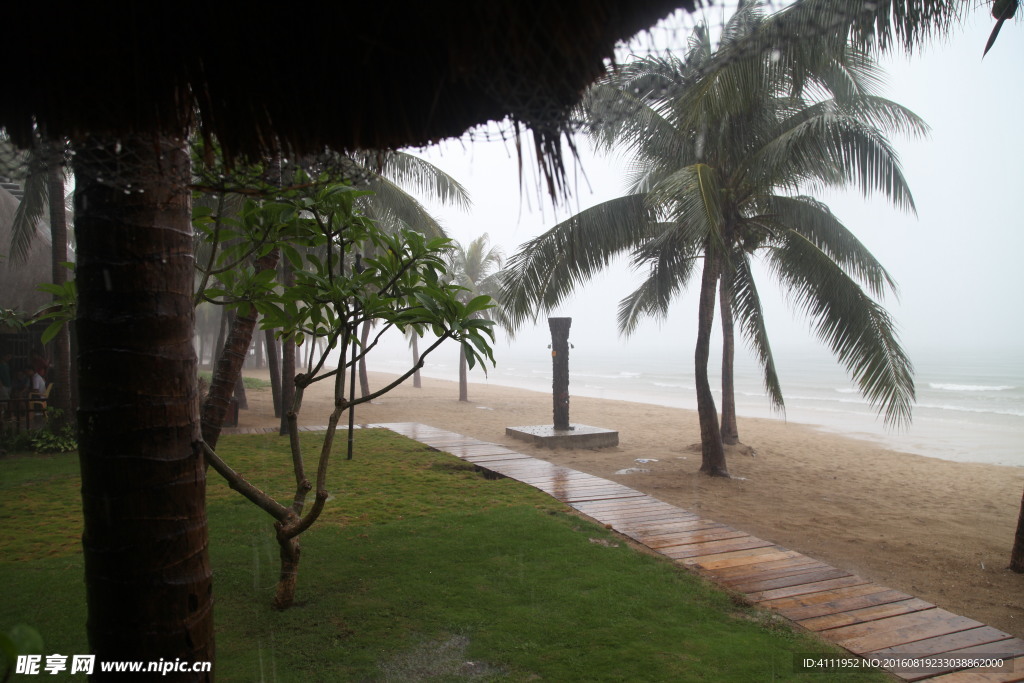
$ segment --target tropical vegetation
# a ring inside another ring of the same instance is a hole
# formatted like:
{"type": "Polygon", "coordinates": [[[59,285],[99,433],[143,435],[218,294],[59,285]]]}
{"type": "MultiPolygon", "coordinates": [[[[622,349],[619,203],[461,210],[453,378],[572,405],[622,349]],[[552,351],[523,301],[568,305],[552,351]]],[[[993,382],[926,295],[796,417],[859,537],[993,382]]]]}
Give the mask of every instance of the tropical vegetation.
{"type": "Polygon", "coordinates": [[[773,32],[776,20],[758,3],[743,4],[724,28],[717,49],[706,26],[697,26],[684,57],[645,57],[619,68],[589,91],[581,110],[596,147],[629,155],[628,194],[582,211],[524,245],[510,260],[502,291],[510,324],[517,327],[540,309],[550,310],[619,255],[626,253],[647,278],[619,304],[620,331],[628,335],[644,316],[666,316],[671,302],[701,270],[695,369],[702,448],[702,473],[728,477],[722,434],[738,439],[731,382],[734,326],[738,324],[763,369],[765,390],[773,406],[784,407],[752,265],[759,256],[861,389],[892,426],[909,422],[914,393],[911,363],[899,344],[893,321],[876,299],[895,289],[893,279],[829,208],[806,193],[828,188],[851,188],[884,195],[897,209],[914,210],[913,200],[888,134],[925,135],[927,126],[912,112],[878,95],[882,74],[869,54],[850,42],[811,36],[780,51],[757,39],[773,32]],[[720,427],[707,368],[717,298],[723,325],[723,423],[720,427]]]}

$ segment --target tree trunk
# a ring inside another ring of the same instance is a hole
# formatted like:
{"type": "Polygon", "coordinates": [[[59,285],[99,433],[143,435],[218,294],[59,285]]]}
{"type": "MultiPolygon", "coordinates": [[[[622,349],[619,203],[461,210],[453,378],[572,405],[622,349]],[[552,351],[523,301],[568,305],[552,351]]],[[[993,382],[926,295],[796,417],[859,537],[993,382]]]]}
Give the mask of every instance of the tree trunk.
{"type": "Polygon", "coordinates": [[[279,357],[278,349],[273,329],[266,329],[265,334],[266,356],[271,385],[272,397],[274,408],[274,416],[279,418],[281,415],[281,379],[279,357]]]}
{"type": "MultiPolygon", "coordinates": [[[[249,349],[258,315],[255,306],[250,305],[246,308],[240,308],[233,317],[228,334],[215,366],[208,393],[202,405],[202,432],[204,441],[215,450],[230,400],[241,380],[241,370],[249,349]]],[[[255,266],[256,272],[276,269],[279,254],[279,250],[275,248],[257,261],[255,266]]]]}
{"type": "Polygon", "coordinates": [[[1014,542],[1011,553],[1010,568],[1013,572],[1024,573],[1024,495],[1022,495],[1022,501],[1016,530],[1014,542]]]}
{"type": "MultiPolygon", "coordinates": [[[[282,340],[281,395],[281,403],[282,407],[279,434],[284,435],[289,434],[288,417],[294,408],[296,366],[295,359],[295,345],[293,340],[287,338],[282,340]]],[[[282,265],[281,278],[282,286],[289,287],[294,286],[294,274],[290,262],[286,259],[282,259],[282,265]]]]}
{"type": "Polygon", "coordinates": [[[719,427],[717,412],[711,390],[708,374],[708,365],[710,353],[710,339],[714,321],[715,296],[719,274],[717,256],[710,254],[710,248],[706,248],[705,253],[700,295],[698,335],[695,353],[695,373],[698,413],[701,432],[702,460],[700,471],[711,476],[729,476],[726,465],[723,443],[719,427]]]}
{"type": "Polygon", "coordinates": [[[418,344],[418,337],[414,331],[411,341],[413,357],[413,365],[416,369],[413,375],[413,388],[421,388],[422,386],[420,370],[420,358],[418,344]]]}
{"type": "Polygon", "coordinates": [[[358,366],[361,395],[361,397],[367,396],[371,393],[367,369],[365,351],[367,347],[371,330],[371,322],[367,321],[363,323],[360,339],[361,343],[361,353],[363,353],[359,361],[358,366]]]}
{"type": "MultiPolygon", "coordinates": [[[[51,230],[52,280],[55,285],[62,286],[67,282],[68,271],[63,264],[68,261],[68,237],[65,200],[65,190],[61,151],[57,149],[55,143],[48,160],[48,198],[51,230]]],[[[70,342],[69,325],[63,325],[51,342],[54,362],[52,368],[53,376],[46,378],[53,383],[50,404],[60,411],[55,426],[60,427],[71,423],[73,419],[72,408],[70,342]]]]}
{"type": "MultiPolygon", "coordinates": [[[[165,137],[126,135],[82,141],[75,159],[78,311],[76,321],[80,375],[79,445],[84,521],[83,539],[89,647],[99,660],[214,661],[212,585],[205,503],[205,471],[199,424],[192,292],[194,268],[189,182],[189,157],[184,140],[165,137]]],[[[166,681],[212,680],[212,674],[171,673],[166,681]]],[[[121,679],[120,675],[105,674],[97,667],[92,680],[121,679]]]]}
{"type": "Polygon", "coordinates": [[[460,346],[459,369],[459,401],[468,402],[468,365],[464,348],[460,346]]]}
{"type": "Polygon", "coordinates": [[[297,582],[298,567],[301,554],[300,544],[297,538],[282,538],[279,533],[278,541],[281,564],[279,579],[272,604],[275,609],[283,610],[293,606],[297,582]]]}
{"type": "Polygon", "coordinates": [[[226,343],[227,336],[234,317],[234,312],[230,309],[226,307],[222,307],[222,311],[219,328],[215,344],[211,352],[211,359],[210,363],[211,371],[215,371],[217,365],[226,343]]]}
{"type": "Polygon", "coordinates": [[[721,279],[720,304],[722,319],[723,348],[722,355],[722,397],[721,432],[723,443],[728,444],[735,444],[739,442],[737,419],[735,404],[734,371],[735,340],[734,321],[732,310],[732,301],[731,280],[724,275],[721,279]]]}
{"type": "MultiPolygon", "coordinates": [[[[247,399],[242,369],[241,367],[235,383],[233,395],[238,404],[239,410],[248,409],[247,399]]],[[[245,362],[243,359],[243,369],[245,362]]]]}

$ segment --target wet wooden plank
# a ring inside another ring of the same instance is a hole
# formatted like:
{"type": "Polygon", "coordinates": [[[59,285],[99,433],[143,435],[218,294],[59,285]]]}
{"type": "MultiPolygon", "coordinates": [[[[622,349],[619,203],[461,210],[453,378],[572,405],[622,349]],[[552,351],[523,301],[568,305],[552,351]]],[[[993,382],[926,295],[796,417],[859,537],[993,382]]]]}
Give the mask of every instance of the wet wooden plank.
{"type": "Polygon", "coordinates": [[[766,574],[776,571],[782,572],[791,571],[798,571],[815,566],[823,567],[828,565],[812,558],[802,555],[796,557],[763,562],[747,565],[720,569],[715,572],[715,576],[726,581],[745,577],[749,575],[766,574]]]}
{"type": "Polygon", "coordinates": [[[600,504],[592,504],[584,503],[574,506],[579,511],[592,516],[614,514],[625,516],[639,515],[648,516],[654,516],[659,515],[663,517],[686,516],[691,514],[681,510],[667,505],[651,503],[641,495],[629,501],[614,503],[605,502],[600,504]]]}
{"type": "Polygon", "coordinates": [[[682,559],[683,566],[698,566],[710,571],[720,568],[731,567],[775,559],[784,559],[799,556],[798,552],[786,550],[780,546],[770,546],[762,548],[729,552],[702,557],[682,559]]]}
{"type": "MultiPolygon", "coordinates": [[[[800,564],[764,563],[750,566],[757,568],[753,571],[725,572],[724,570],[715,574],[715,579],[723,585],[730,587],[757,579],[771,579],[804,574],[822,569],[829,569],[830,565],[808,558],[797,558],[792,561],[800,564]],[[774,569],[765,569],[765,565],[782,565],[774,569]]],[[[747,567],[738,567],[733,569],[742,570],[747,567]]]]}
{"type": "Polygon", "coordinates": [[[972,619],[953,614],[940,608],[887,618],[821,632],[822,636],[857,654],[864,653],[975,628],[984,625],[972,619]]]}
{"type": "Polygon", "coordinates": [[[726,527],[683,531],[655,536],[644,537],[644,544],[651,548],[658,549],[667,547],[698,544],[713,541],[747,538],[748,534],[726,527]]]}
{"type": "Polygon", "coordinates": [[[546,489],[546,488],[538,487],[562,502],[569,503],[598,500],[612,500],[629,499],[636,495],[635,490],[624,487],[590,488],[576,488],[568,487],[546,489]]]}
{"type": "Polygon", "coordinates": [[[759,606],[778,611],[789,619],[800,619],[845,611],[852,609],[913,598],[913,596],[875,584],[870,583],[829,592],[810,594],[763,601],[759,606]]]}
{"type": "MultiPolygon", "coordinates": [[[[882,659],[890,658],[923,659],[930,658],[942,662],[943,666],[890,666],[885,669],[905,680],[910,681],[926,680],[940,675],[966,669],[961,660],[983,660],[990,659],[1007,661],[1024,655],[1024,648],[1018,647],[1016,651],[1011,645],[1001,645],[1016,640],[1022,646],[1024,642],[1008,637],[1004,640],[976,645],[972,647],[949,651],[942,649],[932,653],[933,649],[945,647],[934,644],[940,641],[948,641],[958,636],[963,640],[968,637],[972,640],[985,640],[986,637],[973,633],[979,631],[1002,633],[989,626],[968,631],[901,646],[901,651],[894,653],[884,653],[876,656],[882,659]],[[931,643],[927,645],[921,644],[920,649],[904,651],[907,647],[917,646],[920,643],[931,643]]],[[[995,669],[982,669],[982,671],[995,672],[995,669]]],[[[875,657],[873,653],[867,656],[875,657]]]]}
{"type": "Polygon", "coordinates": [[[811,630],[820,631],[836,628],[898,615],[932,609],[935,605],[917,598],[892,602],[820,616],[812,617],[797,621],[800,625],[811,630]]]}
{"type": "Polygon", "coordinates": [[[869,584],[868,580],[855,575],[851,575],[842,578],[838,578],[799,585],[748,593],[747,597],[753,602],[758,603],[775,599],[789,597],[811,593],[827,592],[837,589],[869,584]]]}
{"type": "Polygon", "coordinates": [[[692,558],[710,555],[716,555],[728,552],[769,547],[774,547],[774,543],[750,536],[743,538],[709,542],[682,546],[671,546],[658,551],[674,559],[692,558]]]}
{"type": "Polygon", "coordinates": [[[997,656],[1007,659],[1012,659],[1018,657],[1024,657],[1024,640],[1012,637],[1007,639],[995,641],[971,647],[948,651],[943,653],[950,656],[963,656],[967,657],[988,656],[997,656]]]}
{"type": "Polygon", "coordinates": [[[752,594],[770,590],[815,583],[852,576],[850,572],[832,567],[829,567],[813,571],[768,579],[750,580],[743,583],[737,583],[730,586],[733,590],[743,593],[752,594]]]}
{"type": "Polygon", "coordinates": [[[1024,680],[1024,657],[1018,657],[1006,663],[1006,671],[987,671],[975,669],[968,669],[927,679],[930,683],[1018,683],[1024,680]]]}
{"type": "Polygon", "coordinates": [[[531,459],[529,456],[514,452],[496,453],[485,455],[458,455],[464,459],[475,464],[485,464],[491,462],[503,462],[515,460],[524,460],[531,459]]]}
{"type": "Polygon", "coordinates": [[[1010,649],[1003,654],[1012,655],[1018,654],[1012,650],[1014,640],[1011,635],[989,626],[978,626],[978,627],[939,636],[881,649],[871,652],[871,656],[885,657],[914,655],[919,656],[939,655],[971,648],[981,648],[990,653],[998,653],[1002,652],[996,643],[1005,642],[1010,649]],[[985,649],[991,645],[992,649],[985,649]]]}
{"type": "MultiPolygon", "coordinates": [[[[680,524],[695,521],[693,517],[688,516],[684,513],[674,513],[657,510],[646,512],[634,512],[584,511],[580,511],[605,523],[613,523],[625,529],[638,530],[656,529],[674,524],[680,524]]],[[[619,502],[627,502],[633,499],[624,499],[619,502]]]]}
{"type": "Polygon", "coordinates": [[[641,529],[652,532],[657,530],[670,528],[674,525],[689,523],[701,524],[702,519],[682,511],[667,511],[655,509],[645,511],[623,511],[619,512],[599,511],[593,511],[584,513],[598,518],[615,518],[624,526],[634,529],[641,529]]]}

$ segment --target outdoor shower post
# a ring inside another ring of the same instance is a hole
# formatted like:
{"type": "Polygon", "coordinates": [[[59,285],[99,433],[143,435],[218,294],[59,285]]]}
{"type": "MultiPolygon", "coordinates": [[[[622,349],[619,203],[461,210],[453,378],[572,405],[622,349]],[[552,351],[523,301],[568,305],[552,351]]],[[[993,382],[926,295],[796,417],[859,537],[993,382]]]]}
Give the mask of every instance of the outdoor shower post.
{"type": "Polygon", "coordinates": [[[568,364],[569,354],[569,344],[568,339],[572,318],[548,318],[552,339],[551,349],[553,368],[553,407],[554,429],[559,430],[572,430],[569,419],[569,368],[568,364]]]}

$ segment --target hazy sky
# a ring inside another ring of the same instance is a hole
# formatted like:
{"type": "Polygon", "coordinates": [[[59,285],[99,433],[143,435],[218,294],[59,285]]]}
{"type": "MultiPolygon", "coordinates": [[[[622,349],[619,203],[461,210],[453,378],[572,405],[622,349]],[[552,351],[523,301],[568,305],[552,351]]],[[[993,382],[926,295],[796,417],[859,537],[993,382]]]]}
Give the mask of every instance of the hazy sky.
{"type": "MultiPolygon", "coordinates": [[[[900,284],[901,299],[885,302],[899,323],[905,347],[912,353],[936,349],[1020,348],[1024,329],[1024,270],[1019,266],[1024,250],[1019,194],[1024,138],[1019,122],[1024,103],[1024,25],[1008,21],[989,56],[980,58],[993,22],[980,11],[963,30],[909,60],[901,55],[884,60],[890,76],[886,96],[918,113],[933,129],[928,141],[893,139],[918,206],[918,217],[898,213],[879,198],[867,202],[858,195],[820,196],[874,253],[900,284]]],[[[578,210],[623,194],[621,161],[582,151],[582,163],[573,179],[578,188],[571,203],[556,210],[538,192],[532,166],[524,168],[524,191],[520,193],[518,165],[511,144],[477,141],[452,141],[421,153],[470,188],[474,206],[469,214],[436,208],[451,236],[465,244],[483,232],[509,256],[523,243],[578,210]]],[[[637,277],[624,265],[606,271],[555,314],[573,316],[573,342],[623,348],[616,327],[617,302],[634,288],[637,277]]],[[[667,323],[648,322],[628,343],[633,352],[681,348],[691,354],[696,332],[696,291],[700,283],[696,282],[676,304],[667,323]]],[[[791,313],[776,285],[766,275],[758,281],[775,349],[813,343],[806,322],[791,313]]],[[[523,330],[515,344],[546,344],[549,338],[545,321],[539,328],[523,330]]],[[[685,48],[685,35],[677,31],[678,48],[685,48]]]]}

